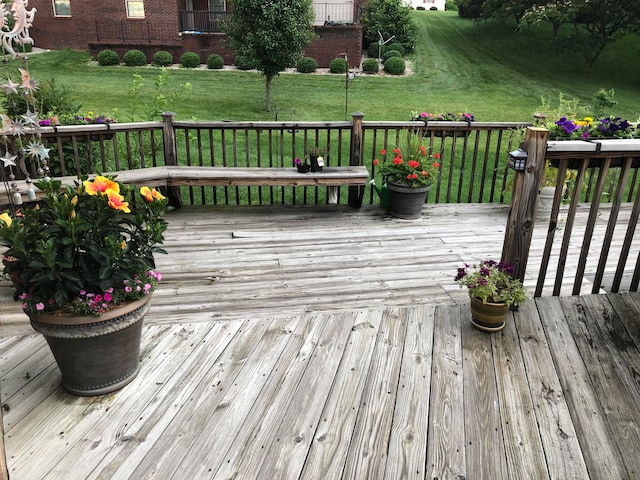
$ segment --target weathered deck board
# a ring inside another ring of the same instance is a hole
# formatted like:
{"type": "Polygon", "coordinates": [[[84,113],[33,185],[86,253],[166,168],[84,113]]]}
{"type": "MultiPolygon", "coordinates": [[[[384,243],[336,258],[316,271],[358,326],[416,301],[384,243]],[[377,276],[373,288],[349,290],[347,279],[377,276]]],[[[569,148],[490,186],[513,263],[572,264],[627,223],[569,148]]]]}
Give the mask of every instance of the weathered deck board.
{"type": "Polygon", "coordinates": [[[171,478],[359,478],[510,478],[577,478],[634,478],[639,441],[632,434],[636,423],[623,415],[637,411],[637,397],[624,394],[637,365],[637,345],[629,335],[621,353],[613,340],[605,339],[596,365],[589,353],[579,349],[593,339],[582,330],[572,331],[574,321],[590,308],[589,329],[611,319],[614,306],[638,317],[639,294],[613,294],[606,296],[539,299],[524,306],[501,334],[487,335],[469,327],[468,306],[448,304],[336,312],[258,320],[238,320],[145,326],[141,373],[132,385],[112,395],[90,399],[71,397],[55,386],[43,395],[37,388],[60,381],[57,369],[44,366],[42,358],[23,355],[29,342],[39,352],[45,342],[36,335],[27,337],[28,342],[4,340],[0,345],[2,357],[23,359],[3,364],[2,380],[22,381],[9,393],[3,392],[8,463],[12,478],[82,479],[171,478]],[[39,400],[26,411],[19,407],[32,395],[39,400]],[[606,372],[606,387],[590,378],[606,372]],[[42,369],[36,377],[27,378],[24,372],[42,369]],[[616,375],[601,365],[616,365],[616,375]]]}

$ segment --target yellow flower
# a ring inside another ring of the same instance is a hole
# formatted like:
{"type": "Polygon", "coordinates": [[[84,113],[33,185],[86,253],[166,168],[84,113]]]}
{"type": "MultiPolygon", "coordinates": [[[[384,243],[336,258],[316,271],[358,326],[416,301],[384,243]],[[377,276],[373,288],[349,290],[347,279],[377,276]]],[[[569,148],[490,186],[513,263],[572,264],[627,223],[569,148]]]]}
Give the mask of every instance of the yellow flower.
{"type": "Polygon", "coordinates": [[[78,197],[76,194],[71,200],[71,205],[75,207],[77,205],[78,201],[78,197]]]}
{"type": "Polygon", "coordinates": [[[70,216],[72,219],[76,218],[76,214],[75,210],[72,210],[70,216]]]}
{"type": "Polygon", "coordinates": [[[121,250],[123,250],[123,252],[126,248],[126,241],[123,239],[121,242],[121,250]]]}
{"type": "Polygon", "coordinates": [[[12,221],[12,220],[8,213],[5,212],[5,213],[0,214],[0,222],[3,222],[6,227],[8,227],[11,225],[12,221]]]}
{"type": "Polygon", "coordinates": [[[108,198],[108,203],[109,207],[113,208],[113,209],[122,211],[125,213],[130,213],[128,202],[124,202],[124,197],[116,191],[111,189],[107,189],[104,193],[108,198]]]}

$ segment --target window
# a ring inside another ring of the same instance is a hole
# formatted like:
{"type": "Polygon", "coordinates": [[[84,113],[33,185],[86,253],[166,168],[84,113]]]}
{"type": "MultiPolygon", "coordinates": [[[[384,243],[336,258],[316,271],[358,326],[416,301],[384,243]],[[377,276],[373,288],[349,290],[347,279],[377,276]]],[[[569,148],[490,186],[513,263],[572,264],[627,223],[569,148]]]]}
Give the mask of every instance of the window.
{"type": "Polygon", "coordinates": [[[216,12],[224,12],[226,9],[225,0],[209,0],[209,11],[216,12]]]}
{"type": "Polygon", "coordinates": [[[144,4],[143,0],[126,0],[127,18],[144,18],[144,4]]]}
{"type": "Polygon", "coordinates": [[[71,16],[70,4],[70,0],[52,0],[53,6],[54,16],[58,17],[59,16],[71,16]]]}

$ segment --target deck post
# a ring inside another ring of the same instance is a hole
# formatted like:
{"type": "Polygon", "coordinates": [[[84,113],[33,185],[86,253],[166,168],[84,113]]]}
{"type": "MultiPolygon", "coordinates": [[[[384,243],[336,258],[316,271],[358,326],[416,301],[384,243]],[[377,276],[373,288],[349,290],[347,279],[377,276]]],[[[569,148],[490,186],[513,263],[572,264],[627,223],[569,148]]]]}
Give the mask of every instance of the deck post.
{"type": "MultiPolygon", "coordinates": [[[[365,114],[361,112],[354,112],[352,115],[352,129],[350,145],[350,166],[360,166],[364,165],[363,160],[363,154],[362,147],[363,135],[362,120],[365,114]]],[[[365,186],[350,186],[349,189],[348,201],[350,206],[354,208],[359,208],[361,207],[364,194],[365,186]]]]}
{"type": "Polygon", "coordinates": [[[544,170],[547,145],[548,130],[540,127],[528,127],[526,133],[522,148],[528,155],[524,171],[514,171],[511,205],[508,216],[503,245],[501,260],[514,266],[515,270],[514,276],[520,280],[524,280],[528,259],[537,209],[537,197],[544,170]]]}
{"type": "MultiPolygon", "coordinates": [[[[165,165],[170,166],[177,166],[177,148],[175,131],[173,125],[173,120],[176,113],[167,111],[161,114],[163,121],[163,140],[165,165]]],[[[167,188],[166,194],[169,200],[169,204],[177,208],[182,208],[182,201],[180,193],[180,187],[173,186],[167,188]]]]}

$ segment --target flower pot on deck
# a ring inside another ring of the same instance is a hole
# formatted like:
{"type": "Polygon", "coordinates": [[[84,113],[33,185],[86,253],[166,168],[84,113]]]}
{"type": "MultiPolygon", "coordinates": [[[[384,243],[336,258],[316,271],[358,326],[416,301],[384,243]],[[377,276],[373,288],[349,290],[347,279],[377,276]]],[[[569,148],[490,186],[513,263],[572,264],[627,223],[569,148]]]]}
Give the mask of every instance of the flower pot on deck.
{"type": "Polygon", "coordinates": [[[404,184],[388,181],[387,186],[389,193],[390,214],[395,217],[405,219],[416,219],[421,217],[422,213],[422,208],[425,202],[426,196],[432,185],[417,187],[411,187],[404,184]]]}
{"type": "Polygon", "coordinates": [[[509,306],[504,303],[483,303],[483,301],[470,295],[471,318],[471,322],[474,327],[482,331],[489,332],[496,332],[502,330],[505,325],[505,321],[509,311],[509,306]]]}

